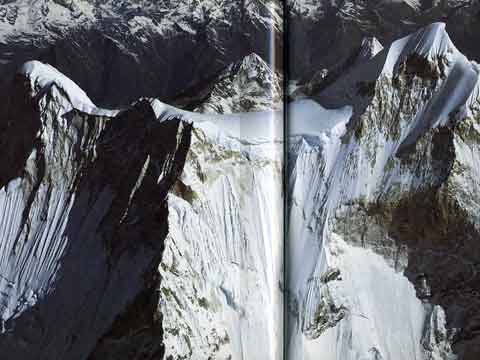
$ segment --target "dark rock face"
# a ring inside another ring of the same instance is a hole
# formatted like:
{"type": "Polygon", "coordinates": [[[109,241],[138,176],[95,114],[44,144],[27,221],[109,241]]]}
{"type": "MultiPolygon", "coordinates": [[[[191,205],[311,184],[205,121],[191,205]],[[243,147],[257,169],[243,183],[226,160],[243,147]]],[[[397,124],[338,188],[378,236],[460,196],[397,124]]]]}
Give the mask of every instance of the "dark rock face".
{"type": "Polygon", "coordinates": [[[0,337],[0,350],[12,359],[38,359],[86,359],[104,334],[109,332],[115,335],[124,325],[111,329],[113,323],[129,323],[123,316],[154,287],[165,238],[168,232],[166,195],[182,171],[189,147],[191,127],[180,119],[157,120],[148,101],[141,101],[112,117],[86,114],[74,109],[62,114],[62,107],[68,104],[68,96],[55,83],[32,99],[27,79],[18,75],[9,107],[2,119],[1,143],[6,151],[1,154],[5,165],[14,164],[2,177],[2,185],[6,184],[2,195],[3,233],[1,310],[3,331],[0,337]]]}
{"type": "MultiPolygon", "coordinates": [[[[264,19],[270,19],[270,10],[277,17],[282,5],[276,0],[268,1],[259,0],[253,1],[238,0],[233,3],[220,0],[207,1],[200,5],[191,0],[183,0],[176,3],[165,1],[148,1],[139,6],[134,2],[91,1],[94,11],[93,17],[83,14],[76,18],[74,9],[64,5],[66,11],[72,18],[72,24],[62,24],[60,19],[47,17],[54,11],[42,11],[38,4],[31,4],[31,23],[25,32],[7,34],[4,44],[0,45],[0,58],[4,60],[0,66],[0,77],[9,80],[17,67],[26,61],[36,59],[51,64],[74,81],[89,94],[94,102],[103,106],[123,106],[143,96],[156,97],[169,102],[188,88],[205,85],[213,76],[217,75],[228,65],[253,52],[270,61],[270,41],[271,37],[280,46],[280,31],[271,31],[271,26],[282,26],[267,23],[264,19]]],[[[1,80],[0,90],[6,91],[9,82],[1,80]]],[[[18,1],[4,6],[9,12],[18,1]]],[[[46,9],[53,7],[52,3],[46,3],[46,9]]],[[[275,55],[281,60],[281,50],[275,55]]],[[[68,2],[75,8],[76,2],[68,2]]]]}
{"type": "Polygon", "coordinates": [[[165,349],[162,341],[164,332],[162,324],[162,314],[158,312],[160,279],[156,270],[151,277],[151,284],[146,284],[145,288],[115,321],[112,325],[109,332],[102,337],[88,359],[91,360],[119,360],[123,359],[130,360],[159,360],[164,358],[165,349]]]}

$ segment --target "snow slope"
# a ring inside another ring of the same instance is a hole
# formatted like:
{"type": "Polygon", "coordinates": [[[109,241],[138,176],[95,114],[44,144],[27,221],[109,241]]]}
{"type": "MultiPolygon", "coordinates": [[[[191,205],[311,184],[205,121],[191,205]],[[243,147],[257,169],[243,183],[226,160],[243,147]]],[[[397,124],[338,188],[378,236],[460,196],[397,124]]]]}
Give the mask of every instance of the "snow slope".
{"type": "Polygon", "coordinates": [[[59,108],[66,113],[74,109],[92,115],[115,117],[119,112],[118,110],[111,110],[101,109],[96,106],[79,86],[52,66],[38,61],[30,61],[23,64],[18,73],[30,80],[30,86],[33,91],[33,96],[38,98],[43,96],[49,91],[52,86],[56,86],[60,92],[64,93],[66,101],[59,108]]]}
{"type": "Polygon", "coordinates": [[[160,309],[164,315],[165,340],[168,356],[201,359],[243,359],[280,359],[282,350],[282,294],[280,290],[283,242],[280,145],[244,145],[236,141],[219,143],[195,123],[191,149],[184,173],[169,197],[170,215],[170,232],[160,270],[163,279],[161,290],[166,296],[162,299],[160,309]]]}

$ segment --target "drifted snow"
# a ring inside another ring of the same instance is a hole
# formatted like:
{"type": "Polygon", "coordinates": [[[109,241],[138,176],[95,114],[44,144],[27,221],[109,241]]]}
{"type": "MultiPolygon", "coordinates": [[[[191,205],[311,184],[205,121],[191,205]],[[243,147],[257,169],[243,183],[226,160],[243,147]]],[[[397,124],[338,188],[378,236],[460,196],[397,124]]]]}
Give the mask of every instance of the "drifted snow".
{"type": "Polygon", "coordinates": [[[91,115],[107,116],[112,117],[120,112],[116,110],[108,110],[99,108],[94,104],[83,90],[74,82],[56,69],[50,65],[37,61],[29,61],[22,65],[18,72],[30,80],[31,87],[34,91],[33,97],[40,97],[49,91],[52,86],[56,86],[65,93],[67,101],[59,108],[66,113],[73,108],[91,115]]]}
{"type": "Polygon", "coordinates": [[[304,99],[289,104],[287,118],[291,120],[289,123],[289,136],[314,135],[321,137],[325,136],[330,137],[331,134],[338,135],[345,131],[345,126],[352,114],[352,106],[347,106],[339,109],[329,110],[312,100],[304,99]]]}
{"type": "Polygon", "coordinates": [[[283,115],[282,111],[276,110],[268,110],[246,113],[239,113],[222,115],[218,114],[203,114],[181,110],[164,103],[157,99],[152,99],[151,104],[157,117],[161,119],[167,119],[174,116],[181,116],[185,119],[194,123],[202,129],[218,142],[228,142],[234,139],[254,144],[270,143],[283,141],[283,115]]]}

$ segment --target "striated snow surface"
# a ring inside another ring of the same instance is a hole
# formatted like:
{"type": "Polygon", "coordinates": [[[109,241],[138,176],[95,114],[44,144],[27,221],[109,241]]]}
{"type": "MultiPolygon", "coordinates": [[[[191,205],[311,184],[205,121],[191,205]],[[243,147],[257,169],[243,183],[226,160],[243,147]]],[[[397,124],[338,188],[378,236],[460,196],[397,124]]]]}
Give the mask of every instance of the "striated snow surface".
{"type": "MultiPolygon", "coordinates": [[[[193,113],[179,110],[155,100],[151,103],[157,115],[166,118],[180,114],[185,119],[193,122],[192,143],[183,174],[169,196],[170,214],[169,218],[170,230],[163,259],[160,266],[162,299],[160,303],[165,333],[166,357],[193,359],[281,359],[283,352],[283,295],[281,291],[283,258],[282,133],[282,112],[269,110],[245,113],[211,114],[193,113]]],[[[236,93],[229,93],[219,96],[221,104],[230,104],[236,100],[236,93]]],[[[268,96],[269,88],[263,88],[252,99],[256,102],[268,96]]],[[[233,111],[227,105],[222,111],[233,111]]]]}

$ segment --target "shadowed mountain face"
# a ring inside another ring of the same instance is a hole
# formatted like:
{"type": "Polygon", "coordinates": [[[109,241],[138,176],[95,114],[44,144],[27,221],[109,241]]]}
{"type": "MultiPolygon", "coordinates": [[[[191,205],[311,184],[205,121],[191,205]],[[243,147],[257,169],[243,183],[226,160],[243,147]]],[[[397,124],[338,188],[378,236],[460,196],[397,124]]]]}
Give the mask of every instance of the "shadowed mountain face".
{"type": "Polygon", "coordinates": [[[364,37],[375,36],[383,44],[389,44],[394,40],[407,35],[422,27],[437,21],[445,22],[449,33],[459,50],[472,60],[480,60],[480,49],[477,45],[480,38],[480,4],[478,0],[407,0],[362,0],[358,1],[340,0],[329,1],[323,0],[288,0],[290,61],[289,68],[293,79],[309,80],[315,72],[325,69],[333,70],[343,65],[347,60],[360,46],[364,37]]]}
{"type": "Polygon", "coordinates": [[[82,94],[52,69],[35,62],[24,72],[16,76],[7,108],[1,119],[3,151],[0,160],[4,164],[11,164],[2,175],[0,200],[1,214],[0,229],[2,254],[1,258],[0,301],[2,332],[0,336],[0,351],[11,359],[38,359],[85,359],[118,316],[156,282],[157,270],[168,229],[167,193],[182,171],[189,147],[191,126],[175,118],[163,122],[158,120],[148,101],[141,101],[119,113],[99,109],[79,110],[78,101],[82,94]],[[45,84],[46,74],[52,75],[45,84]]]}

